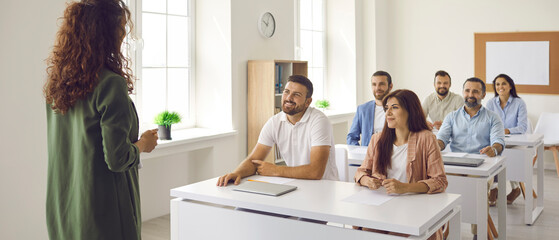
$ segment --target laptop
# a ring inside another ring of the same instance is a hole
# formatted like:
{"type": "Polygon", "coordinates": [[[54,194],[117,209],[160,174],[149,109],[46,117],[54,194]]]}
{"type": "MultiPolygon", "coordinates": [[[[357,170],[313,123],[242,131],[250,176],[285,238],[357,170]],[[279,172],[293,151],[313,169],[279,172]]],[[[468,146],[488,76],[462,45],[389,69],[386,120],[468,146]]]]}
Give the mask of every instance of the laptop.
{"type": "Polygon", "coordinates": [[[279,196],[297,189],[297,186],[288,185],[271,183],[263,182],[250,181],[246,181],[233,188],[234,191],[248,192],[251,193],[267,195],[272,196],[279,196]]]}
{"type": "Polygon", "coordinates": [[[477,167],[484,163],[484,159],[482,158],[471,158],[457,157],[443,156],[443,163],[446,165],[466,166],[469,167],[477,167]]]}

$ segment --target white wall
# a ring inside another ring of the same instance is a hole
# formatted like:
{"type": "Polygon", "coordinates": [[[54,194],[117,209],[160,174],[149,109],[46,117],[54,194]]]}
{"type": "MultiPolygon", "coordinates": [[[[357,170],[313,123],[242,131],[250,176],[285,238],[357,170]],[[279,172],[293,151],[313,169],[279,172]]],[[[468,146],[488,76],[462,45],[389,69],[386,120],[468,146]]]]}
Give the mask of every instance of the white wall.
{"type": "Polygon", "coordinates": [[[0,91],[0,124],[3,128],[0,135],[0,190],[1,194],[0,205],[0,239],[47,239],[45,219],[46,178],[47,170],[45,104],[41,90],[45,80],[45,60],[53,43],[57,25],[56,19],[62,14],[64,6],[64,0],[42,1],[38,0],[28,1],[2,1],[0,9],[0,91]]]}
{"type": "Polygon", "coordinates": [[[203,0],[201,1],[196,1],[196,11],[195,15],[196,31],[195,69],[196,73],[196,127],[217,128],[231,129],[232,108],[231,57],[232,52],[231,39],[231,0],[203,0]]]}
{"type": "MultiPolygon", "coordinates": [[[[433,91],[433,81],[434,73],[440,69],[447,70],[453,79],[452,92],[461,93],[462,84],[465,79],[474,76],[474,32],[481,32],[548,31],[559,31],[559,15],[557,11],[559,7],[559,1],[547,0],[526,1],[522,0],[495,0],[491,1],[479,0],[464,1],[460,0],[443,1],[439,0],[424,0],[420,1],[408,0],[378,0],[374,10],[371,6],[367,11],[377,13],[377,30],[376,34],[377,68],[383,68],[390,72],[393,77],[395,89],[406,88],[414,90],[422,100],[433,91]]],[[[539,95],[519,93],[528,106],[528,116],[535,125],[540,113],[546,111],[559,112],[559,95],[539,95]]],[[[552,157],[550,153],[546,153],[546,167],[554,168],[551,163],[552,157]]],[[[493,96],[489,93],[485,100],[493,96]]]]}
{"type": "Polygon", "coordinates": [[[290,60],[294,59],[294,33],[293,29],[295,16],[294,1],[290,0],[275,1],[273,0],[233,0],[231,3],[231,26],[234,30],[231,35],[232,51],[232,56],[231,60],[232,68],[232,106],[233,126],[240,134],[237,142],[235,146],[240,150],[238,157],[241,161],[246,156],[247,142],[247,64],[248,60],[271,60],[275,59],[284,60],[290,60]],[[257,25],[259,18],[264,12],[269,12],[273,14],[276,22],[276,30],[274,34],[271,38],[266,38],[261,36],[258,30],[257,25]]]}

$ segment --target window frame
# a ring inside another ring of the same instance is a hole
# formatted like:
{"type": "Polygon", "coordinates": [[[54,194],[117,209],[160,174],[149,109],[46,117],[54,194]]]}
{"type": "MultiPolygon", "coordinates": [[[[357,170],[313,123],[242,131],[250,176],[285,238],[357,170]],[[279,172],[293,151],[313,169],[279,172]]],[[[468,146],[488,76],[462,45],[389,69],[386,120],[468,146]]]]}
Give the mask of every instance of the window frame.
{"type": "MultiPolygon", "coordinates": [[[[144,45],[142,27],[142,0],[128,0],[127,4],[132,14],[131,18],[134,24],[133,28],[133,32],[129,33],[137,39],[134,44],[130,45],[129,54],[131,61],[131,68],[136,78],[135,85],[135,90],[131,97],[136,105],[137,113],[139,117],[139,124],[141,129],[146,129],[156,127],[152,119],[142,119],[145,104],[142,99],[142,95],[144,91],[142,84],[142,77],[143,63],[142,61],[144,45]]],[[[196,81],[195,40],[196,29],[195,14],[195,0],[186,0],[188,5],[188,25],[189,57],[188,76],[188,103],[187,108],[188,116],[182,116],[182,122],[174,125],[174,130],[193,128],[196,126],[196,114],[195,93],[196,81]]],[[[166,91],[166,110],[168,105],[168,85],[166,91]]],[[[169,43],[166,37],[166,50],[169,43]]],[[[173,14],[164,13],[167,16],[173,16],[173,14]]],[[[165,69],[174,68],[165,65],[165,69]]],[[[168,8],[168,1],[165,0],[167,8],[168,8]]],[[[167,37],[169,33],[166,28],[167,37]]]]}
{"type": "MultiPolygon", "coordinates": [[[[327,28],[327,15],[326,17],[327,9],[326,10],[327,5],[326,0],[321,0],[322,4],[322,30],[320,31],[313,29],[303,29],[306,31],[317,32],[321,32],[322,38],[322,63],[323,61],[322,67],[314,67],[309,64],[308,68],[309,76],[311,75],[313,69],[322,68],[322,87],[321,91],[323,99],[327,99],[328,74],[328,61],[327,28]]],[[[300,20],[301,4],[301,0],[297,0],[295,3],[296,12],[295,17],[296,30],[295,33],[295,48],[294,55],[297,60],[302,60],[301,34],[301,24],[300,20]]],[[[313,96],[313,101],[322,100],[313,96]]],[[[314,56],[314,48],[311,52],[311,55],[314,56]]],[[[311,19],[315,19],[312,16],[311,19]]],[[[317,90],[315,87],[315,92],[317,90]]]]}

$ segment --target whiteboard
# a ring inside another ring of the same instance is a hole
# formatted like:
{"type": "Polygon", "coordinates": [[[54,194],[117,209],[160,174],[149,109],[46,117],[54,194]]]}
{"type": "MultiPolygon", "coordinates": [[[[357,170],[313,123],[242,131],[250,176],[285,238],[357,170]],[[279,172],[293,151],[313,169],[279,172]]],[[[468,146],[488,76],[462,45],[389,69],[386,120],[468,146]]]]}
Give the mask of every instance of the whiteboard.
{"type": "Polygon", "coordinates": [[[549,85],[549,57],[550,59],[549,48],[550,44],[549,41],[521,41],[489,42],[486,42],[486,82],[489,83],[498,75],[502,73],[509,75],[514,81],[516,85],[549,85]]]}

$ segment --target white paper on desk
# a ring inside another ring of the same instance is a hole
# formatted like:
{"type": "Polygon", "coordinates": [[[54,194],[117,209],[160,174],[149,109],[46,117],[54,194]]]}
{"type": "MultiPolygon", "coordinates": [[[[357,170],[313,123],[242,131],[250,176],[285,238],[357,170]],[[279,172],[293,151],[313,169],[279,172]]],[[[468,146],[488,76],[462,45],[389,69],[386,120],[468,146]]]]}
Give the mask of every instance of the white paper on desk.
{"type": "Polygon", "coordinates": [[[294,181],[294,179],[290,178],[276,177],[264,176],[258,175],[254,175],[247,178],[248,180],[252,180],[265,182],[279,184],[285,184],[289,182],[294,181]]]}
{"type": "Polygon", "coordinates": [[[467,153],[459,152],[445,152],[444,151],[443,156],[448,157],[464,157],[468,154],[467,153]]]}
{"type": "Polygon", "coordinates": [[[364,189],[342,200],[343,201],[362,204],[378,206],[394,198],[394,196],[389,196],[384,188],[380,188],[376,190],[364,189]]]}

